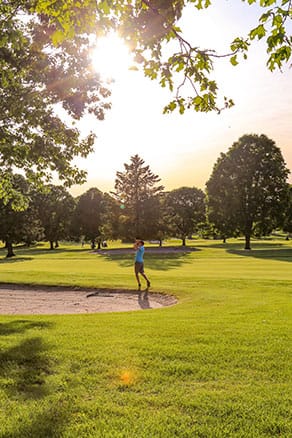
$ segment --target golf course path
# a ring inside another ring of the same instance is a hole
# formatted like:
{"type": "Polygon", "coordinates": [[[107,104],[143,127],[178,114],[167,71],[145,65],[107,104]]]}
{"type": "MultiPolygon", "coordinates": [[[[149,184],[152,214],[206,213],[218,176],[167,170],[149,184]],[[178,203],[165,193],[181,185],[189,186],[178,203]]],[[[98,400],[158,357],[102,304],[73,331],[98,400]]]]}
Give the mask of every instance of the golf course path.
{"type": "Polygon", "coordinates": [[[72,314],[127,311],[159,308],[176,304],[177,300],[172,296],[156,293],[141,291],[102,289],[85,289],[64,287],[34,286],[3,284],[0,287],[0,314],[4,315],[59,314],[72,314]]]}

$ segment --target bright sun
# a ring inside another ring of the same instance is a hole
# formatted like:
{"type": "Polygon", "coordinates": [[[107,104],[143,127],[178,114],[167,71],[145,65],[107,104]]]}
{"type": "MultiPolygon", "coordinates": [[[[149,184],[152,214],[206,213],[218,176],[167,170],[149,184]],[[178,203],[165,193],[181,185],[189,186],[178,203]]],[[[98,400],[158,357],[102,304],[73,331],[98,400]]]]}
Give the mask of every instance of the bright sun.
{"type": "Polygon", "coordinates": [[[107,80],[116,79],[120,76],[125,74],[129,69],[133,63],[131,55],[126,45],[121,38],[120,38],[115,34],[110,34],[105,37],[97,39],[96,45],[92,52],[92,63],[95,70],[101,75],[103,79],[107,80]]]}

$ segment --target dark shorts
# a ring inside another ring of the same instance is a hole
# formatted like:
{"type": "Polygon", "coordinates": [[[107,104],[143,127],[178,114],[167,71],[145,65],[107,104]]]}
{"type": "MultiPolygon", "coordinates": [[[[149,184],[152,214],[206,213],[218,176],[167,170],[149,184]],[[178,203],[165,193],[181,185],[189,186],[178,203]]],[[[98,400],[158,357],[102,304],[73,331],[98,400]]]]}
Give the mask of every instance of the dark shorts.
{"type": "Polygon", "coordinates": [[[144,273],[144,263],[142,262],[135,262],[135,272],[136,274],[141,273],[141,274],[144,273]]]}

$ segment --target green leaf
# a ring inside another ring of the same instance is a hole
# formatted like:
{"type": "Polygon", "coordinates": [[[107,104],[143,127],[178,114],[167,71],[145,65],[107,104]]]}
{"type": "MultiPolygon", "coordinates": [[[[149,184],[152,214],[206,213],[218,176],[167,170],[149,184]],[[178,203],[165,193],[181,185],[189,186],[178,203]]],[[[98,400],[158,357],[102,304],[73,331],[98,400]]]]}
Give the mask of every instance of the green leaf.
{"type": "Polygon", "coordinates": [[[171,101],[173,102],[170,102],[168,106],[170,110],[170,111],[174,111],[176,108],[177,107],[177,103],[175,101],[171,101]]]}
{"type": "Polygon", "coordinates": [[[282,15],[278,14],[276,15],[274,15],[273,18],[272,25],[276,27],[277,28],[281,27],[283,22],[283,18],[282,15]]]}
{"type": "Polygon", "coordinates": [[[184,114],[185,110],[185,106],[182,104],[180,104],[179,107],[179,112],[180,114],[184,114]]]}
{"type": "Polygon", "coordinates": [[[100,3],[98,3],[98,9],[106,15],[109,15],[111,11],[111,10],[107,1],[103,1],[100,3]]]}
{"type": "Polygon", "coordinates": [[[274,5],[272,4],[276,3],[277,0],[260,0],[260,6],[266,7],[269,6],[274,5]]]}
{"type": "Polygon", "coordinates": [[[231,57],[230,60],[231,64],[234,66],[238,65],[237,56],[238,55],[235,55],[231,57]]]}
{"type": "Polygon", "coordinates": [[[264,26],[261,23],[260,25],[250,31],[249,35],[251,40],[255,39],[256,37],[260,40],[262,38],[266,35],[266,31],[264,26]]]}
{"type": "Polygon", "coordinates": [[[59,29],[54,32],[52,36],[52,42],[54,46],[57,46],[64,41],[65,37],[65,35],[63,31],[59,29]]]}

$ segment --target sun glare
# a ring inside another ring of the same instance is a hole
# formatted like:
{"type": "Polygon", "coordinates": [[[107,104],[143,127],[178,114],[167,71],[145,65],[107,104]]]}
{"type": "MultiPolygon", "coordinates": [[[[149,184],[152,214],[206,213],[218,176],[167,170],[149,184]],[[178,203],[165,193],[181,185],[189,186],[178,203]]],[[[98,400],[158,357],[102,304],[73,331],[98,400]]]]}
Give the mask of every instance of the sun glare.
{"type": "Polygon", "coordinates": [[[103,79],[108,80],[116,80],[119,76],[123,75],[128,72],[133,62],[131,55],[126,45],[121,38],[120,38],[115,34],[110,34],[105,37],[97,39],[96,45],[92,52],[92,63],[95,70],[101,75],[103,79]]]}

